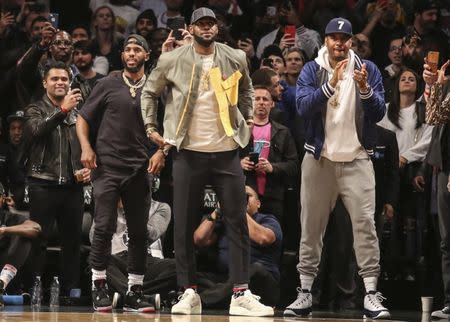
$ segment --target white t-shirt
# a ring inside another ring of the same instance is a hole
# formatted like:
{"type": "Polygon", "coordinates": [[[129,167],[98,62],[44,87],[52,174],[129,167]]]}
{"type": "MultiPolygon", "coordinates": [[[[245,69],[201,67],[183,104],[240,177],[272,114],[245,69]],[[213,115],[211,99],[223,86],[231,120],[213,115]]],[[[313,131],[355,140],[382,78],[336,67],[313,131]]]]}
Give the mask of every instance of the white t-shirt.
{"type": "Polygon", "coordinates": [[[184,149],[202,152],[220,152],[233,150],[239,147],[232,137],[227,136],[221,122],[217,100],[209,79],[209,72],[213,65],[213,60],[214,54],[209,55],[200,55],[203,63],[202,70],[202,74],[198,90],[198,97],[192,112],[192,115],[186,137],[181,147],[184,149]]]}

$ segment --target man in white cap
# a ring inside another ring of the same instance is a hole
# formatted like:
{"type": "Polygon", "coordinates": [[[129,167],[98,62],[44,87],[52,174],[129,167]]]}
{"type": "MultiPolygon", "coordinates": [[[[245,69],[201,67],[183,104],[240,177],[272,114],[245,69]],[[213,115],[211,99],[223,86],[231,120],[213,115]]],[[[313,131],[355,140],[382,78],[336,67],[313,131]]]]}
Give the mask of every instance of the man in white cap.
{"type": "Polygon", "coordinates": [[[352,25],[348,20],[341,18],[334,18],[327,25],[325,31],[325,46],[320,50],[316,59],[305,65],[297,83],[297,109],[305,124],[305,147],[306,153],[302,163],[301,196],[301,238],[298,269],[301,283],[297,299],[283,311],[285,316],[301,316],[310,314],[312,305],[311,287],[317,274],[323,243],[322,241],[330,214],[336,203],[337,198],[341,198],[351,218],[354,238],[354,248],[360,275],[363,279],[366,291],[364,302],[364,317],[375,319],[390,317],[389,311],[380,303],[384,298],[376,289],[380,269],[379,262],[380,253],[374,224],[375,202],[375,183],[373,166],[370,158],[376,141],[375,126],[385,113],[384,93],[380,71],[372,62],[360,59],[351,49],[352,41],[352,25]]]}
{"type": "Polygon", "coordinates": [[[217,20],[212,10],[203,7],[195,10],[192,15],[189,31],[193,36],[194,44],[182,46],[161,55],[157,65],[150,75],[142,93],[142,114],[148,137],[167,153],[172,146],[176,147],[173,158],[175,238],[174,243],[178,280],[178,285],[184,289],[184,293],[178,303],[172,307],[172,313],[183,314],[200,314],[202,309],[195,278],[196,264],[194,254],[193,234],[198,222],[205,184],[212,184],[219,198],[230,244],[229,252],[230,262],[229,266],[230,278],[234,285],[229,313],[233,315],[270,316],[274,314],[273,308],[261,304],[248,288],[249,274],[249,239],[247,223],[245,215],[246,211],[245,179],[240,164],[238,146],[244,147],[248,144],[250,136],[250,128],[253,124],[253,89],[244,52],[220,43],[215,42],[218,32],[217,20]],[[168,91],[165,110],[164,131],[164,138],[156,132],[157,126],[158,98],[166,87],[168,91]]]}

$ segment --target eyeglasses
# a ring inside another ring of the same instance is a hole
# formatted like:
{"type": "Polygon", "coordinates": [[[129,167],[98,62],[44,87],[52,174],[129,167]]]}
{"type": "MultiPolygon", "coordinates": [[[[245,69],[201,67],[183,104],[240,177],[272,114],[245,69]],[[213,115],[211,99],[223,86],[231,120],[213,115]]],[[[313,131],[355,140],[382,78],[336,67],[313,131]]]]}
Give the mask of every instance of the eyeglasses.
{"type": "Polygon", "coordinates": [[[401,51],[403,47],[403,45],[399,46],[391,46],[389,49],[390,52],[399,51],[401,51]]]}
{"type": "Polygon", "coordinates": [[[52,42],[52,45],[57,46],[63,46],[68,47],[72,46],[72,42],[68,40],[56,40],[52,42]]]}

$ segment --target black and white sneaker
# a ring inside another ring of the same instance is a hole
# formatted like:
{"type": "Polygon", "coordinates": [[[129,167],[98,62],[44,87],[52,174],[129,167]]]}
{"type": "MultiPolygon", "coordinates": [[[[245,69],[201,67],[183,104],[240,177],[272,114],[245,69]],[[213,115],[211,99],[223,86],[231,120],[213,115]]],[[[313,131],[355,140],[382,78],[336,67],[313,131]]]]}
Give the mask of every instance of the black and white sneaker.
{"type": "Polygon", "coordinates": [[[101,280],[96,280],[93,282],[94,286],[92,290],[92,295],[93,307],[95,311],[106,312],[112,311],[112,300],[110,297],[108,288],[105,279],[99,279],[101,280]]]}
{"type": "Polygon", "coordinates": [[[151,313],[155,312],[155,308],[148,300],[144,295],[142,289],[142,285],[133,285],[127,293],[125,297],[124,302],[123,310],[128,311],[144,313],[151,313]]]}
{"type": "Polygon", "coordinates": [[[287,307],[286,308],[283,313],[284,316],[307,316],[311,314],[312,310],[312,296],[309,290],[302,290],[301,288],[297,288],[298,294],[297,299],[287,307]]]}
{"type": "Polygon", "coordinates": [[[387,308],[386,308],[380,303],[386,299],[380,292],[371,291],[365,295],[364,302],[364,319],[390,319],[390,314],[387,308]]]}
{"type": "Polygon", "coordinates": [[[443,309],[435,311],[432,312],[431,317],[431,318],[438,319],[444,319],[449,320],[450,318],[450,306],[445,306],[443,309]]]}

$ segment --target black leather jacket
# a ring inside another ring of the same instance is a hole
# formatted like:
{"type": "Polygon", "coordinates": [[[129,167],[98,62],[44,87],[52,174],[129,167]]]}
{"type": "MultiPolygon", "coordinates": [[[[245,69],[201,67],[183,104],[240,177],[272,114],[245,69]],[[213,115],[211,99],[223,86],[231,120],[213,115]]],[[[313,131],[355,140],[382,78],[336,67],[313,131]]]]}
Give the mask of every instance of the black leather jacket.
{"type": "Polygon", "coordinates": [[[24,160],[26,164],[26,169],[28,177],[53,181],[62,184],[74,182],[74,177],[73,172],[82,168],[80,159],[81,151],[75,128],[76,120],[76,111],[75,109],[66,115],[44,95],[42,99],[29,105],[26,109],[25,114],[26,120],[24,130],[24,139],[26,139],[24,160]]]}

